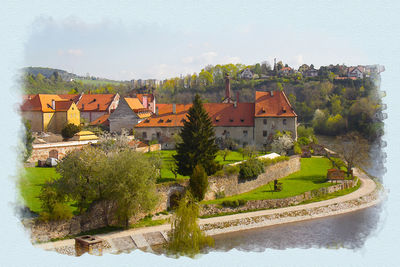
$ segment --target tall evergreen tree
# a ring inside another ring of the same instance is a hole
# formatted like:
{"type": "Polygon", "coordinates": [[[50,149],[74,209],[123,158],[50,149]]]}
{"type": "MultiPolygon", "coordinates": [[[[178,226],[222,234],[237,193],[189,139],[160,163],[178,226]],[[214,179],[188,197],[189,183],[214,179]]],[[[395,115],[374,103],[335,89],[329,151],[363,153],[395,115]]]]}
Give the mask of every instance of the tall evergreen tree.
{"type": "Polygon", "coordinates": [[[201,164],[206,171],[207,175],[211,175],[221,168],[220,166],[215,160],[218,151],[218,147],[215,142],[215,132],[210,118],[207,112],[204,108],[199,95],[197,93],[192,105],[188,112],[187,118],[180,133],[183,142],[177,144],[176,148],[177,153],[174,157],[177,164],[178,173],[185,176],[191,176],[196,165],[201,164]]]}

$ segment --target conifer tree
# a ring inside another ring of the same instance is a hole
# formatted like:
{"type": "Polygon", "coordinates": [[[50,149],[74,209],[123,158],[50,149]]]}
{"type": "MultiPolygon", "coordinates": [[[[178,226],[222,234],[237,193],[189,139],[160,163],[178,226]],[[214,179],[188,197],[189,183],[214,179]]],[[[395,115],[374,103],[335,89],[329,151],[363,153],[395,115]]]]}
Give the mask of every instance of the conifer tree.
{"type": "Polygon", "coordinates": [[[201,165],[196,165],[192,175],[191,174],[189,182],[190,190],[193,196],[197,201],[201,201],[203,200],[208,187],[208,178],[206,173],[204,169],[201,165]]]}
{"type": "Polygon", "coordinates": [[[178,173],[185,176],[189,176],[192,175],[194,169],[197,164],[201,164],[204,168],[207,174],[210,175],[220,169],[220,166],[215,160],[218,151],[218,147],[215,142],[215,132],[210,118],[207,112],[204,108],[200,97],[197,93],[193,102],[193,106],[189,109],[188,114],[183,127],[180,133],[183,142],[177,144],[176,148],[177,153],[174,157],[177,164],[178,173]]]}

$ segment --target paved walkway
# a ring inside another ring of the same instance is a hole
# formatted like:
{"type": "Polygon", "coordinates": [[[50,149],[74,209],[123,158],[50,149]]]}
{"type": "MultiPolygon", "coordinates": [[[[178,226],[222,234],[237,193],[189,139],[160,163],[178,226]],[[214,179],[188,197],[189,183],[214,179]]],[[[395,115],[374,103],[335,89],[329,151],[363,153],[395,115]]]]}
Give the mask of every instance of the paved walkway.
{"type": "MultiPolygon", "coordinates": [[[[361,180],[361,185],[359,189],[349,194],[328,200],[301,205],[275,209],[257,211],[237,214],[203,219],[199,219],[199,224],[201,225],[219,223],[270,215],[316,208],[323,207],[334,204],[346,202],[351,200],[355,200],[361,197],[368,195],[376,189],[376,183],[368,177],[365,173],[357,169],[354,169],[354,174],[361,180]]],[[[372,204],[338,211],[328,214],[321,214],[312,217],[308,216],[300,217],[291,217],[287,219],[279,219],[257,226],[256,224],[239,227],[235,227],[230,230],[219,229],[215,234],[253,228],[257,227],[277,224],[298,221],[344,213],[354,211],[377,203],[370,203],[372,204]]],[[[168,231],[172,228],[170,224],[134,229],[111,233],[96,235],[106,240],[111,240],[111,239],[154,232],[163,232],[168,231]]],[[[53,249],[57,247],[70,246],[74,245],[74,239],[67,240],[39,244],[35,246],[45,249],[53,249]]]]}

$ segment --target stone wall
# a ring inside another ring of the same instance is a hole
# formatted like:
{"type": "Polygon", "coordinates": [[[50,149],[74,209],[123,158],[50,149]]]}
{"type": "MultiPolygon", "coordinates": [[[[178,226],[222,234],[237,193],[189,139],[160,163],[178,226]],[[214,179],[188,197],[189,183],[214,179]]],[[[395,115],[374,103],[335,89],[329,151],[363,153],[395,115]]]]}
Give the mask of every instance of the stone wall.
{"type": "Polygon", "coordinates": [[[293,156],[287,161],[282,161],[270,166],[266,167],[264,173],[259,175],[256,179],[250,180],[243,180],[239,179],[238,175],[234,175],[226,177],[209,177],[208,181],[209,183],[209,189],[206,194],[205,200],[210,200],[215,199],[216,193],[220,192],[224,192],[226,196],[230,196],[239,194],[247,192],[269,183],[274,180],[282,178],[300,170],[301,166],[299,156],[293,156]]]}
{"type": "Polygon", "coordinates": [[[48,158],[51,151],[57,151],[58,153],[58,159],[62,159],[66,154],[74,150],[79,149],[89,144],[90,143],[95,143],[98,141],[96,140],[92,140],[90,141],[78,141],[64,142],[44,144],[35,144],[34,143],[31,157],[29,158],[27,162],[36,162],[39,160],[45,160],[48,158]]]}
{"type": "Polygon", "coordinates": [[[222,207],[216,204],[203,205],[201,212],[201,216],[206,215],[211,215],[220,213],[224,213],[255,210],[264,209],[280,208],[300,204],[300,203],[313,198],[326,195],[338,191],[353,187],[357,185],[358,179],[354,180],[346,180],[334,185],[306,192],[300,195],[295,196],[281,199],[254,200],[248,201],[245,205],[238,207],[234,208],[230,207],[222,207]]]}

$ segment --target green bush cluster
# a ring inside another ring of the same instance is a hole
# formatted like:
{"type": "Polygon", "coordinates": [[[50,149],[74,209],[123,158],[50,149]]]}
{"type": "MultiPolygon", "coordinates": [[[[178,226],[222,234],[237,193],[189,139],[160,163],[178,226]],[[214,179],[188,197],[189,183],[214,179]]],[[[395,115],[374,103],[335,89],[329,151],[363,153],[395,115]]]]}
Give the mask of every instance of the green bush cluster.
{"type": "Polygon", "coordinates": [[[262,159],[258,160],[261,161],[261,162],[265,167],[275,164],[279,162],[286,161],[290,159],[290,157],[286,156],[280,156],[272,159],[264,158],[266,159],[262,159]]]}
{"type": "Polygon", "coordinates": [[[250,159],[245,162],[239,165],[240,170],[239,171],[239,178],[244,179],[249,179],[257,177],[259,175],[264,172],[264,165],[260,160],[256,159],[250,159]]]}
{"type": "Polygon", "coordinates": [[[238,199],[234,200],[226,200],[221,203],[223,205],[221,206],[234,208],[245,205],[247,202],[247,200],[241,199],[238,199]]]}
{"type": "Polygon", "coordinates": [[[218,191],[220,192],[215,192],[215,198],[218,199],[225,198],[225,192],[223,191],[218,191]]]}
{"type": "Polygon", "coordinates": [[[80,131],[81,131],[81,127],[71,123],[70,123],[66,125],[65,125],[61,132],[62,137],[66,139],[71,138],[77,133],[80,131]]]}

